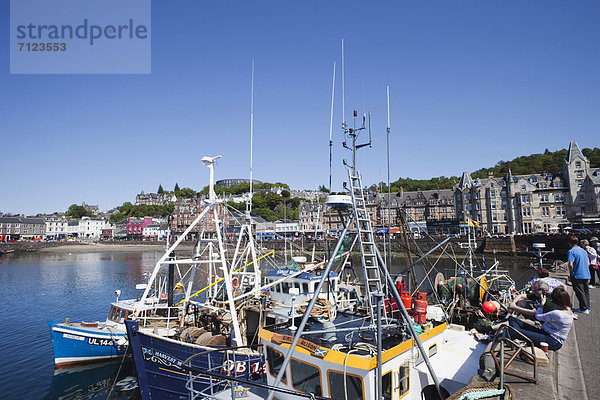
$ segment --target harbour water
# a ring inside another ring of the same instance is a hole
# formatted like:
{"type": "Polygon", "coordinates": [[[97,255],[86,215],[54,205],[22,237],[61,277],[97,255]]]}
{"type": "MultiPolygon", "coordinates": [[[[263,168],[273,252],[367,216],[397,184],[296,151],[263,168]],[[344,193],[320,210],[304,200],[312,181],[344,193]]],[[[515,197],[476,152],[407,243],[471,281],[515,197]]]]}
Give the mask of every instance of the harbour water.
{"type": "MultiPolygon", "coordinates": [[[[135,284],[145,282],[162,252],[156,251],[110,252],[69,253],[61,251],[51,253],[9,254],[0,258],[0,292],[4,303],[0,310],[0,319],[3,323],[4,332],[0,337],[3,361],[0,365],[0,385],[3,399],[106,399],[113,383],[121,381],[112,392],[111,398],[132,398],[130,391],[125,396],[119,390],[126,389],[130,383],[122,378],[133,375],[133,369],[130,363],[126,363],[121,367],[119,362],[84,368],[61,370],[54,370],[52,346],[47,318],[62,321],[67,317],[74,321],[105,320],[110,302],[115,300],[114,290],[121,289],[121,298],[138,297],[142,294],[135,290],[135,284]],[[120,367],[119,378],[115,380],[115,376],[120,367]]],[[[512,257],[500,259],[502,266],[509,269],[514,279],[523,284],[533,273],[529,266],[533,259],[528,257],[512,257]]]]}
{"type": "MultiPolygon", "coordinates": [[[[135,284],[146,281],[145,275],[152,271],[155,262],[161,254],[154,251],[141,252],[43,253],[7,255],[0,258],[0,291],[4,303],[0,310],[0,319],[3,323],[3,333],[0,337],[0,345],[3,355],[3,361],[0,365],[0,385],[3,399],[88,399],[101,398],[105,400],[120,363],[100,365],[88,369],[66,370],[57,370],[55,375],[52,346],[47,318],[62,321],[67,317],[74,321],[84,321],[105,320],[111,303],[115,298],[114,289],[121,289],[121,298],[131,298],[139,295],[135,289],[135,284]]],[[[130,365],[123,365],[121,376],[133,373],[130,365]]]]}

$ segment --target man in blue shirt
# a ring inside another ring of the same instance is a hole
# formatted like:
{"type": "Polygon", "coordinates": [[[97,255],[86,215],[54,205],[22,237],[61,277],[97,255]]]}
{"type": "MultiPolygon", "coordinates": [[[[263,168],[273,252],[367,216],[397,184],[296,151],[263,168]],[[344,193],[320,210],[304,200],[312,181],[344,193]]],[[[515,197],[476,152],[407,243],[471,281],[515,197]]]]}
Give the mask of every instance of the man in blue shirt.
{"type": "Polygon", "coordinates": [[[590,278],[589,263],[588,255],[586,250],[578,246],[578,238],[575,236],[571,236],[568,241],[570,248],[568,252],[568,260],[569,264],[570,278],[574,292],[579,302],[579,309],[573,309],[573,311],[585,314],[590,314],[590,306],[588,282],[590,278]]]}

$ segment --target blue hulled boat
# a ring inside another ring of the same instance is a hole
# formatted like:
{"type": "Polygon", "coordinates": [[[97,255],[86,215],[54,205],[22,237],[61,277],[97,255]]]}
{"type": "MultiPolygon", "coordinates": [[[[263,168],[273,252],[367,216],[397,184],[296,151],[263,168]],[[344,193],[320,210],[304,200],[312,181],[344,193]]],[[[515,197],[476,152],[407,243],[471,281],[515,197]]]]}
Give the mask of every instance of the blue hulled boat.
{"type": "MultiPolygon", "coordinates": [[[[262,354],[252,350],[248,347],[237,348],[227,351],[227,347],[210,345],[204,346],[183,342],[140,330],[137,321],[126,321],[126,325],[131,347],[142,399],[189,399],[189,390],[185,387],[189,376],[181,367],[192,355],[191,365],[208,370],[220,369],[221,373],[228,374],[239,378],[266,383],[264,358],[262,354]]],[[[206,378],[196,382],[195,389],[199,391],[208,390],[220,391],[225,387],[206,378]]]]}
{"type": "Polygon", "coordinates": [[[127,338],[123,322],[133,311],[133,301],[122,301],[120,302],[112,303],[108,318],[103,322],[86,322],[72,323],[67,319],[62,324],[48,318],[48,323],[50,327],[56,367],[64,367],[72,365],[109,360],[124,354],[127,346],[127,338]]]}

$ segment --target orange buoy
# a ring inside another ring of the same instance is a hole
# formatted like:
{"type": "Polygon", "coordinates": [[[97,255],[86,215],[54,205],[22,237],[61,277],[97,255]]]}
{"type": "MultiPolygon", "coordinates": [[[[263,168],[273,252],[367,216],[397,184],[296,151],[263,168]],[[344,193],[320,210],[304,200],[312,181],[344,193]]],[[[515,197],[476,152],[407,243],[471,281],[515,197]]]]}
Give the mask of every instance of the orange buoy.
{"type": "Polygon", "coordinates": [[[492,313],[498,310],[497,309],[497,308],[493,301],[487,301],[483,303],[482,308],[484,312],[488,313],[492,313]]]}
{"type": "Polygon", "coordinates": [[[234,289],[238,289],[240,284],[240,282],[238,278],[237,277],[233,277],[232,280],[232,285],[234,289]]]}

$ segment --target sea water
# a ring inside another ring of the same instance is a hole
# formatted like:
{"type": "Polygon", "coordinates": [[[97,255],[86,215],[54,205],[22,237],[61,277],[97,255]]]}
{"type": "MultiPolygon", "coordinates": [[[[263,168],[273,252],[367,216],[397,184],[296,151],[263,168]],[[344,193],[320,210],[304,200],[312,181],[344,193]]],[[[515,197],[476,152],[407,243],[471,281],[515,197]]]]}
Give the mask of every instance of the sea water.
{"type": "MultiPolygon", "coordinates": [[[[18,254],[8,254],[0,257],[0,319],[3,329],[0,339],[1,358],[0,369],[0,398],[5,399],[106,399],[120,366],[119,380],[134,373],[131,363],[107,363],[75,368],[55,370],[48,318],[61,322],[68,318],[72,321],[102,321],[106,319],[112,300],[116,300],[115,289],[121,290],[121,299],[140,297],[141,293],[135,290],[135,285],[146,281],[161,253],[153,251],[134,252],[46,253],[18,254]]],[[[126,381],[112,389],[117,393],[127,385],[126,381]]]]}
{"type": "MultiPolygon", "coordinates": [[[[0,319],[3,331],[0,337],[0,399],[106,399],[112,387],[111,398],[136,398],[136,392],[128,390],[134,382],[132,362],[114,362],[74,368],[55,370],[48,318],[61,322],[67,317],[74,321],[105,321],[112,301],[116,300],[115,289],[121,290],[120,299],[139,298],[142,293],[134,288],[136,284],[146,282],[162,252],[147,250],[124,252],[99,251],[70,253],[64,248],[60,253],[7,254],[0,258],[0,319]]],[[[533,259],[528,257],[504,257],[501,261],[502,268],[508,268],[519,287],[533,275],[533,271],[529,266],[533,259]]],[[[394,265],[391,271],[398,272],[403,268],[394,265]]]]}

